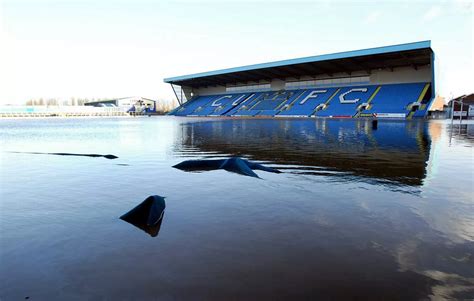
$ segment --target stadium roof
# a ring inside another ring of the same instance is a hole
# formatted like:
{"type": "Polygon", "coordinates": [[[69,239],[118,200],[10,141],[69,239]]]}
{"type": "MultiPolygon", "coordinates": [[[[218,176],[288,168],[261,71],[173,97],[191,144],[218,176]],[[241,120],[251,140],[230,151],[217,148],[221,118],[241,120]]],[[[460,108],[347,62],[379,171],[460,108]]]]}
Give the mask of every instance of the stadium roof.
{"type": "Polygon", "coordinates": [[[408,66],[415,68],[430,64],[432,51],[430,41],[422,41],[418,42],[351,51],[292,59],[225,69],[168,78],[163,79],[165,83],[175,84],[181,86],[198,87],[222,85],[255,82],[262,80],[269,80],[277,78],[283,79],[290,78],[299,78],[302,76],[316,76],[325,75],[332,77],[334,73],[344,72],[348,74],[357,71],[365,71],[369,73],[373,70],[383,68],[394,68],[408,66]]]}

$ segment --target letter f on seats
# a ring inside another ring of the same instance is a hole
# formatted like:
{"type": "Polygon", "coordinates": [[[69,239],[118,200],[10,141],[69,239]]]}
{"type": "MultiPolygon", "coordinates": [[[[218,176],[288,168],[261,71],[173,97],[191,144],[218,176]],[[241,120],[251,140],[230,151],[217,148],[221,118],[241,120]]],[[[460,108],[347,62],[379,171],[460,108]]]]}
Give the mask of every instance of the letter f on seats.
{"type": "Polygon", "coordinates": [[[315,90],[313,91],[306,96],[300,103],[300,105],[303,105],[308,99],[312,98],[316,98],[318,93],[319,94],[325,93],[328,91],[326,90],[315,90]]]}

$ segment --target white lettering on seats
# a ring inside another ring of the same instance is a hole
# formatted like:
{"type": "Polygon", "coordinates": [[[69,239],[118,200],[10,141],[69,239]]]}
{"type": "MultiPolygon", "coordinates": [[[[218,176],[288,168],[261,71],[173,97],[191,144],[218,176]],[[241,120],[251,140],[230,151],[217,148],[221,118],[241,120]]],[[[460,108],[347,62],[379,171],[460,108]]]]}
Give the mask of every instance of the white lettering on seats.
{"type": "Polygon", "coordinates": [[[317,96],[317,94],[325,93],[328,91],[326,90],[315,90],[313,91],[300,102],[300,105],[303,105],[308,99],[312,98],[316,98],[317,96]]]}
{"type": "Polygon", "coordinates": [[[234,106],[238,104],[239,102],[245,95],[242,95],[236,99],[232,104],[234,106]]]}
{"type": "Polygon", "coordinates": [[[219,106],[222,104],[220,103],[216,103],[219,101],[226,98],[232,98],[232,96],[230,95],[225,95],[227,96],[223,96],[217,99],[213,102],[211,106],[215,106],[213,107],[219,106]]]}
{"type": "MultiPolygon", "coordinates": [[[[243,94],[242,96],[233,102],[232,105],[234,106],[238,105],[241,98],[245,96],[243,94]]],[[[252,94],[246,98],[242,103],[242,104],[246,102],[254,96],[256,94],[252,94]]]]}
{"type": "Polygon", "coordinates": [[[350,90],[346,92],[341,94],[339,97],[340,103],[347,104],[351,104],[356,103],[361,99],[359,98],[346,100],[344,97],[350,93],[355,92],[366,92],[369,90],[366,88],[353,88],[355,89],[350,89],[350,90]]]}

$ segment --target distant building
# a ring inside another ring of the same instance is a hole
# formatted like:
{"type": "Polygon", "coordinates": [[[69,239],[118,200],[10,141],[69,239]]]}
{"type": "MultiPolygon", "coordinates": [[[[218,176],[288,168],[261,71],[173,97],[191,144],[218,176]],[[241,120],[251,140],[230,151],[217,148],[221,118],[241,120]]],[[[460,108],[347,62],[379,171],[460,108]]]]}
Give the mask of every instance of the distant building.
{"type": "Polygon", "coordinates": [[[446,104],[445,102],[445,98],[438,95],[437,94],[429,110],[430,111],[443,111],[446,104]]]}
{"type": "Polygon", "coordinates": [[[126,98],[121,98],[88,102],[84,104],[85,106],[104,107],[118,107],[123,109],[127,111],[137,106],[141,107],[142,106],[146,106],[149,112],[156,112],[156,101],[154,100],[141,97],[124,97],[126,98]]]}
{"type": "Polygon", "coordinates": [[[460,118],[461,115],[463,119],[474,119],[474,93],[470,94],[465,96],[460,96],[452,100],[450,100],[446,109],[449,119],[451,116],[452,104],[454,100],[454,118],[460,118]],[[462,98],[462,106],[460,102],[462,98]]]}
{"type": "Polygon", "coordinates": [[[429,118],[434,119],[443,119],[447,118],[445,98],[438,95],[437,95],[433,101],[429,109],[428,116],[429,118]]]}

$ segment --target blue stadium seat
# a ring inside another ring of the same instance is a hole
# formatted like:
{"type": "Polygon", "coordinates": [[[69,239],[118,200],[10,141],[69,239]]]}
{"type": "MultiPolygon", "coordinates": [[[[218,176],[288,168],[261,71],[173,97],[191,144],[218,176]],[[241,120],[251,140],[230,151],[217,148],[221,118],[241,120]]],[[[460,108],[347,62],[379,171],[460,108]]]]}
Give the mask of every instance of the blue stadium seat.
{"type": "Polygon", "coordinates": [[[178,116],[184,116],[193,115],[193,112],[200,107],[203,107],[210,102],[216,97],[214,96],[199,96],[182,105],[181,108],[175,111],[175,115],[178,116]]]}
{"type": "Polygon", "coordinates": [[[424,108],[422,108],[418,110],[415,112],[414,113],[412,117],[417,118],[424,117],[426,115],[428,108],[429,110],[429,105],[425,105],[424,108]]]}
{"type": "Polygon", "coordinates": [[[260,112],[257,110],[242,110],[244,111],[239,111],[234,114],[233,116],[255,116],[260,112]]]}
{"type": "Polygon", "coordinates": [[[219,116],[224,113],[223,109],[226,107],[230,108],[234,101],[238,100],[243,97],[243,94],[229,94],[225,95],[218,95],[213,98],[212,101],[208,102],[202,106],[193,111],[193,115],[202,116],[219,116]]]}
{"type": "Polygon", "coordinates": [[[295,90],[295,97],[284,106],[282,107],[281,112],[277,115],[286,116],[309,116],[315,111],[317,106],[321,104],[326,102],[331,95],[335,92],[335,88],[323,88],[319,89],[295,90]]]}
{"type": "Polygon", "coordinates": [[[227,116],[231,116],[246,115],[242,112],[251,110],[260,100],[263,97],[264,93],[262,92],[257,92],[249,94],[246,98],[245,98],[235,107],[226,113],[227,116]]]}
{"type": "Polygon", "coordinates": [[[409,112],[408,106],[409,104],[417,101],[426,83],[409,83],[407,84],[394,84],[382,85],[379,91],[372,101],[369,109],[363,111],[362,113],[372,113],[381,114],[380,116],[387,114],[394,114],[393,117],[398,115],[406,117],[409,112]]]}
{"type": "Polygon", "coordinates": [[[279,112],[276,110],[261,110],[255,115],[262,116],[274,116],[279,112]]]}
{"type": "Polygon", "coordinates": [[[264,93],[260,100],[253,108],[253,109],[258,110],[274,110],[278,107],[284,102],[291,98],[293,96],[294,92],[295,91],[274,91],[276,92],[272,92],[264,93]]]}
{"type": "Polygon", "coordinates": [[[252,94],[250,93],[241,93],[239,94],[233,94],[232,93],[231,98],[223,99],[220,103],[222,104],[216,108],[210,115],[211,116],[218,116],[227,115],[228,112],[240,104],[241,102],[246,101],[244,100],[252,94]]]}
{"type": "Polygon", "coordinates": [[[396,117],[407,118],[424,116],[432,98],[426,83],[409,83],[405,84],[370,85],[335,88],[316,88],[301,90],[293,90],[273,92],[262,92],[227,94],[208,96],[200,96],[193,99],[173,111],[171,115],[184,116],[307,116],[315,115],[319,117],[359,117],[377,115],[381,117],[396,117]],[[409,105],[418,102],[421,106],[415,112],[409,105]],[[366,104],[367,108],[359,108],[361,104],[366,104]]]}
{"type": "Polygon", "coordinates": [[[340,88],[334,97],[330,101],[327,107],[323,110],[317,111],[315,115],[322,117],[353,117],[357,112],[357,107],[361,104],[367,102],[368,100],[374,92],[377,86],[358,86],[354,87],[348,87],[340,88]]]}

